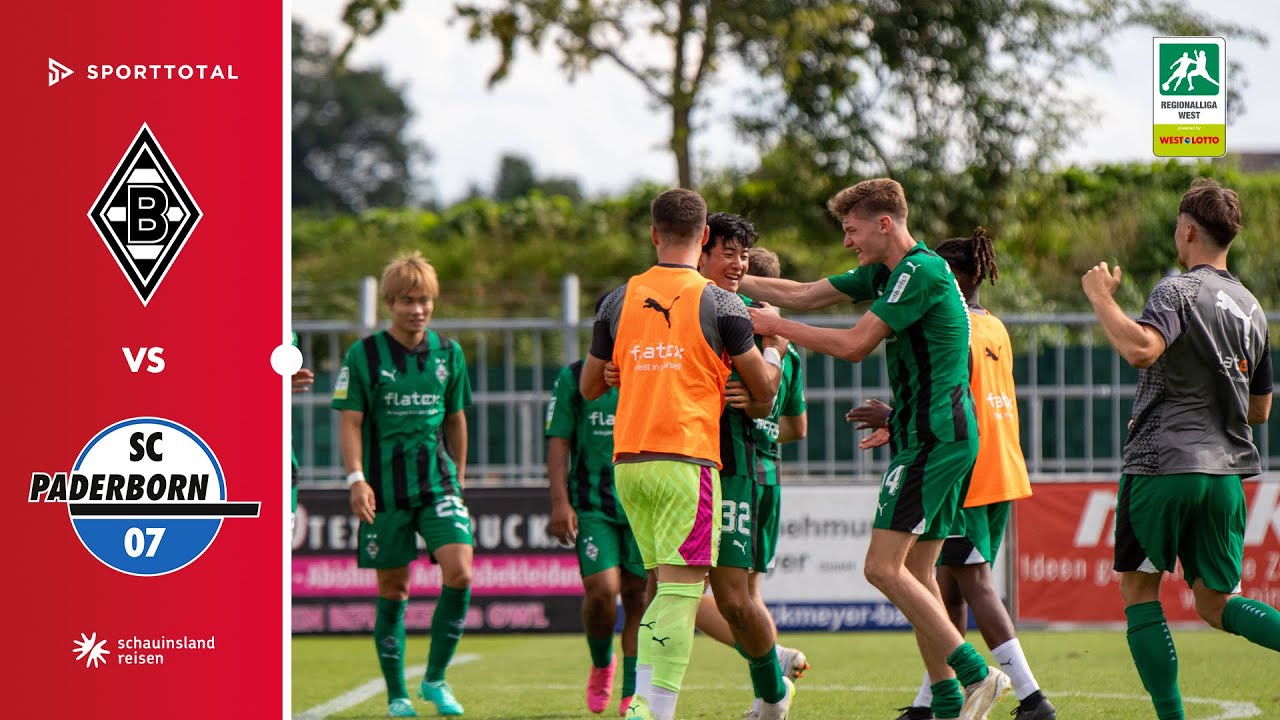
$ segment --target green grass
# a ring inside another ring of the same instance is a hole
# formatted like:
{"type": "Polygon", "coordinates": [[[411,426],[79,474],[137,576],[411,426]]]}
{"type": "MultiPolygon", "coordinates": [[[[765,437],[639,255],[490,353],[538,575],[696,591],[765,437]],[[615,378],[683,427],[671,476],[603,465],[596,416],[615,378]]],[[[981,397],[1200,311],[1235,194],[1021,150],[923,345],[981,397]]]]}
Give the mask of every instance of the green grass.
{"type": "MultiPolygon", "coordinates": [[[[616,716],[622,675],[615,682],[615,703],[601,716],[590,715],[583,699],[588,662],[585,641],[577,635],[480,635],[465,637],[457,652],[474,658],[450,669],[449,681],[470,719],[540,720],[616,716]]],[[[805,650],[814,668],[799,683],[791,720],[890,720],[898,715],[893,709],[911,703],[923,672],[911,635],[904,633],[784,634],[782,642],[805,650]]],[[[1154,712],[1133,667],[1122,630],[1121,631],[1023,632],[1020,638],[1039,682],[1065,720],[1121,720],[1154,718],[1154,712]]],[[[1280,717],[1280,666],[1276,654],[1236,637],[1212,631],[1174,631],[1180,659],[1181,686],[1189,720],[1280,717]]],[[[368,700],[326,716],[336,718],[383,718],[387,701],[369,636],[348,637],[298,637],[292,642],[294,714],[314,708],[373,681],[378,691],[368,700]]],[[[699,636],[678,706],[678,717],[688,720],[738,718],[751,703],[751,692],[744,662],[733,650],[699,636]]],[[[408,639],[409,666],[425,663],[427,637],[419,634],[408,639]]],[[[415,700],[418,676],[410,675],[409,686],[420,714],[435,717],[434,708],[415,700]]],[[[1003,720],[1016,704],[1011,694],[989,717],[1003,720]]]]}

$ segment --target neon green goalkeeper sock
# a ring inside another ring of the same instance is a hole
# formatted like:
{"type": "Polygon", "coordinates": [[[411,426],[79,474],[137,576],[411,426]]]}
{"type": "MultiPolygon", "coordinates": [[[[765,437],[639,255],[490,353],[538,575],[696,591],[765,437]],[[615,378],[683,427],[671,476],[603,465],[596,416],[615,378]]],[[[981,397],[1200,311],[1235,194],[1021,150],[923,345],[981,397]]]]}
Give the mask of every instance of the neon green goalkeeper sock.
{"type": "Polygon", "coordinates": [[[445,680],[445,673],[464,631],[466,614],[469,606],[470,587],[460,589],[442,585],[440,597],[432,617],[430,630],[431,642],[428,658],[425,680],[429,682],[438,682],[445,680]]]}
{"type": "Polygon", "coordinates": [[[1178,663],[1176,652],[1160,603],[1155,601],[1131,605],[1125,609],[1127,620],[1127,637],[1133,659],[1144,686],[1151,696],[1159,720],[1180,720],[1185,717],[1177,681],[1178,663]]]}
{"type": "Polygon", "coordinates": [[[405,632],[403,620],[407,602],[402,600],[392,600],[379,597],[376,603],[376,613],[373,637],[380,667],[386,683],[389,700],[409,697],[406,687],[404,664],[405,632]]]}
{"type": "Polygon", "coordinates": [[[1258,645],[1276,651],[1280,651],[1280,611],[1270,605],[1237,595],[1226,602],[1221,621],[1224,630],[1230,633],[1239,635],[1258,645]]]}
{"type": "Polygon", "coordinates": [[[643,617],[640,627],[638,665],[652,665],[652,685],[678,693],[690,659],[697,611],[704,587],[704,583],[667,583],[659,582],[656,595],[643,617]]]}

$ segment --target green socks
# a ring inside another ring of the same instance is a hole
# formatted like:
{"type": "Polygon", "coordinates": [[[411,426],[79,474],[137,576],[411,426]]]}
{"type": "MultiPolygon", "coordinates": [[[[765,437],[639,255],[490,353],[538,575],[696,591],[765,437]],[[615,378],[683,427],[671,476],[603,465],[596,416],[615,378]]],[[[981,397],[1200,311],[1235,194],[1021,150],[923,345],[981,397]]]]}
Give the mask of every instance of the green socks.
{"type": "Polygon", "coordinates": [[[1178,664],[1176,652],[1160,603],[1153,601],[1132,605],[1126,608],[1128,643],[1139,675],[1152,699],[1159,720],[1180,720],[1184,718],[1182,702],[1177,682],[1178,664]]]}
{"type": "Polygon", "coordinates": [[[946,658],[946,662],[955,672],[960,683],[966,687],[982,681],[987,677],[988,667],[984,659],[973,647],[970,643],[964,642],[946,658]]]}
{"type": "Polygon", "coordinates": [[[1227,632],[1241,636],[1253,643],[1275,651],[1280,651],[1280,611],[1259,601],[1237,596],[1226,602],[1221,621],[1222,627],[1227,632]]]}
{"type": "Polygon", "coordinates": [[[931,684],[930,688],[932,695],[931,707],[933,716],[939,720],[959,718],[964,702],[964,695],[960,681],[954,677],[946,680],[931,684]]]}
{"type": "Polygon", "coordinates": [[[667,583],[659,582],[656,595],[643,616],[638,635],[639,649],[638,664],[652,666],[652,686],[674,692],[678,692],[689,663],[697,611],[704,587],[704,583],[667,583]]]}
{"type": "Polygon", "coordinates": [[[470,587],[461,589],[443,586],[433,615],[430,629],[431,641],[425,678],[429,682],[439,682],[444,680],[446,671],[464,631],[465,621],[470,599],[470,587]]]}
{"type": "Polygon", "coordinates": [[[611,633],[610,635],[603,638],[599,638],[587,637],[587,643],[589,647],[591,659],[593,666],[597,668],[607,668],[612,660],[613,646],[613,637],[611,633]]]}
{"type": "Polygon", "coordinates": [[[386,682],[388,699],[409,698],[405,681],[404,662],[405,632],[403,620],[407,601],[391,600],[379,597],[376,602],[376,615],[373,634],[377,654],[382,673],[386,682]]]}
{"type": "Polygon", "coordinates": [[[780,701],[786,696],[786,690],[782,680],[782,674],[775,645],[766,654],[749,660],[749,672],[756,697],[768,703],[775,703],[780,701]]]}
{"type": "Polygon", "coordinates": [[[623,673],[622,698],[634,696],[636,688],[636,674],[637,658],[634,656],[624,656],[623,663],[623,673]]]}

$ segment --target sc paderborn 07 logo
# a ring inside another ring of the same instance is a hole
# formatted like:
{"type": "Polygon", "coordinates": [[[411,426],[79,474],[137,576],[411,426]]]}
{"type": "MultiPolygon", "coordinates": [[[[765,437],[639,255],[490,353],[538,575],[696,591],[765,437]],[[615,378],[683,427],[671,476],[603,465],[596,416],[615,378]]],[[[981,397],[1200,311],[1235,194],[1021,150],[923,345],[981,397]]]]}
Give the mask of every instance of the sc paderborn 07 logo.
{"type": "Polygon", "coordinates": [[[102,563],[122,573],[138,576],[166,575],[190,564],[210,547],[225,518],[258,517],[260,502],[228,502],[228,487],[217,458],[207,443],[191,430],[174,421],[155,417],[139,417],[120,421],[100,431],[83,447],[70,471],[31,472],[29,503],[65,503],[74,531],[86,549],[102,563]]]}
{"type": "Polygon", "coordinates": [[[166,274],[201,217],[201,212],[145,122],[90,209],[88,216],[145,307],[166,274]]]}

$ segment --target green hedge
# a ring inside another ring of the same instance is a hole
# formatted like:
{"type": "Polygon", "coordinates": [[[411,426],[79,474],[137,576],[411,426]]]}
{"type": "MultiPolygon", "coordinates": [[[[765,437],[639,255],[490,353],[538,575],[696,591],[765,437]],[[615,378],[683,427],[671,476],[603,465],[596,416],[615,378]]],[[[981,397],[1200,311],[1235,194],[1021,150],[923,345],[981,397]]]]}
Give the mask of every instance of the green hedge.
{"type": "MultiPolygon", "coordinates": [[[[441,273],[443,317],[555,316],[559,311],[559,280],[566,271],[581,277],[586,314],[591,300],[653,262],[653,250],[649,239],[648,204],[663,187],[642,184],[624,195],[574,204],[565,197],[535,194],[504,203],[472,198],[441,211],[373,209],[358,216],[293,215],[294,316],[315,319],[354,318],[360,277],[379,274],[390,257],[404,248],[419,248],[441,273]]],[[[1280,307],[1280,173],[1242,174],[1224,162],[1113,165],[1023,176],[996,197],[980,198],[935,212],[936,202],[914,204],[910,223],[915,236],[932,245],[947,235],[968,235],[974,224],[982,223],[995,233],[1001,272],[998,284],[984,290],[984,302],[1005,313],[1088,309],[1079,286],[1079,276],[1096,261],[1118,262],[1127,274],[1119,296],[1123,306],[1135,312],[1153,283],[1176,266],[1172,237],[1178,199],[1196,176],[1211,176],[1240,193],[1245,225],[1232,250],[1231,265],[1268,310],[1280,307]]],[[[723,176],[702,188],[712,208],[744,213],[755,221],[763,243],[781,255],[785,276],[810,280],[850,268],[854,258],[842,247],[839,226],[824,214],[823,204],[834,183],[806,177],[794,187],[765,176],[723,176]]],[[[947,178],[907,186],[908,199],[946,197],[947,178]]]]}

